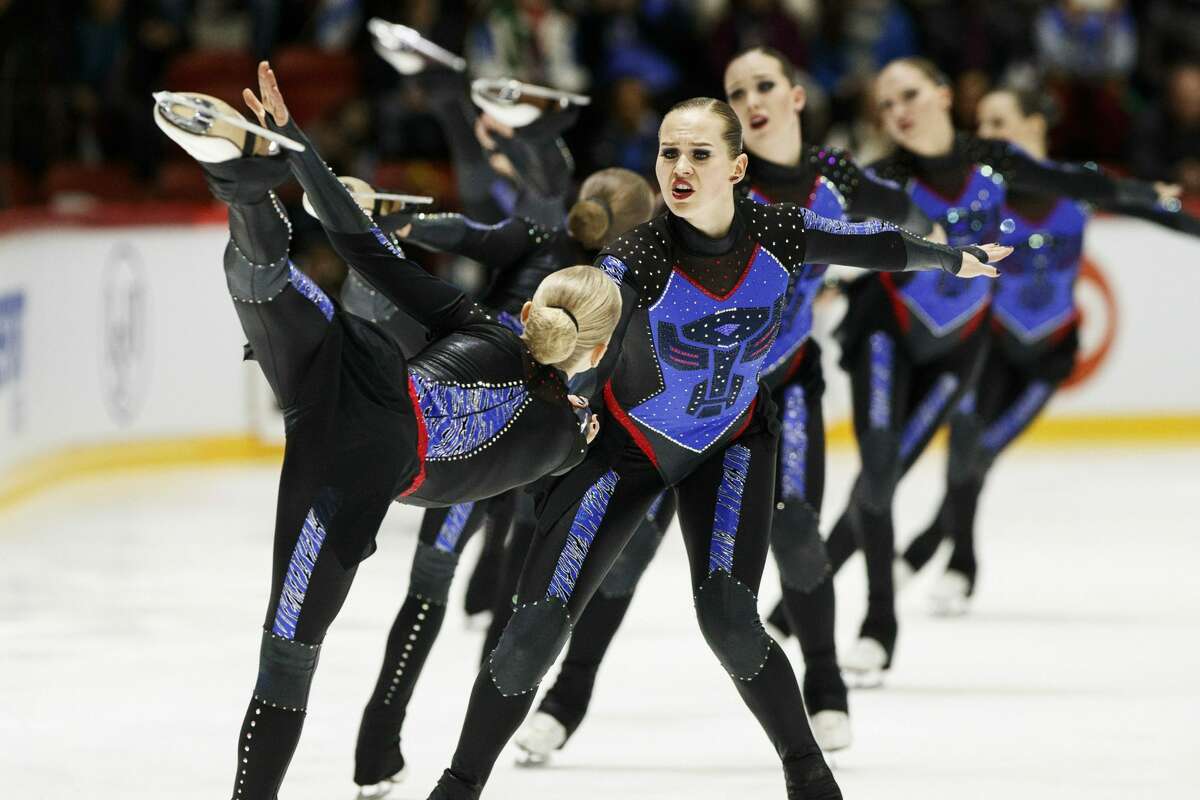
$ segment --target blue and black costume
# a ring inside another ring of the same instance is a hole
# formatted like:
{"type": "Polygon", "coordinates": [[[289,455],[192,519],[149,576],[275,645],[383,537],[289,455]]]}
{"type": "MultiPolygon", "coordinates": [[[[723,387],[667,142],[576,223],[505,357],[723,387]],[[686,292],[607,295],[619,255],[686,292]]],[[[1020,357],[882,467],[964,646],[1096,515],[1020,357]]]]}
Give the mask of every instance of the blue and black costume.
{"type": "MultiPolygon", "coordinates": [[[[898,629],[894,606],[892,502],[897,483],[922,452],[936,430],[977,381],[990,343],[987,322],[991,309],[994,282],[943,275],[866,276],[848,288],[850,306],[837,334],[843,349],[841,364],[850,373],[855,430],[862,466],[846,508],[826,543],[835,573],[860,546],[866,558],[869,588],[868,609],[859,634],[880,643],[891,660],[898,629]]],[[[871,166],[873,174],[904,187],[927,215],[943,225],[952,244],[1001,240],[1005,194],[1012,189],[1079,198],[1101,205],[1123,205],[1152,209],[1158,198],[1152,186],[1138,182],[1114,179],[1093,169],[1037,161],[1009,143],[960,135],[947,155],[925,158],[903,150],[871,166]]]]}
{"type": "Polygon", "coordinates": [[[312,678],[325,632],[341,607],[359,562],[372,552],[378,527],[392,500],[431,507],[489,497],[578,464],[586,449],[580,419],[567,401],[564,374],[534,361],[522,341],[459,291],[410,262],[362,212],[293,123],[281,129],[290,137],[307,142],[308,150],[285,159],[247,158],[204,166],[215,195],[229,205],[231,238],[225,254],[226,279],[253,358],[259,363],[284,412],[286,440],[277,510],[271,598],[265,619],[258,680],[238,738],[238,765],[232,797],[273,800],[299,737],[312,678]],[[407,359],[398,344],[377,326],[345,312],[289,262],[290,223],[271,190],[286,178],[289,167],[305,188],[335,248],[348,264],[427,330],[429,343],[419,354],[407,359]]]}
{"type": "MultiPolygon", "coordinates": [[[[776,612],[785,617],[784,627],[797,631],[806,664],[803,695],[809,714],[824,710],[847,710],[847,692],[837,664],[834,630],[834,595],[828,560],[818,527],[825,477],[825,441],[821,399],[824,391],[820,346],[811,338],[814,301],[822,286],[827,265],[809,263],[792,277],[778,334],[764,362],[762,380],[772,391],[772,399],[780,414],[780,435],[771,546],[782,576],[784,599],[776,612]]],[[[775,164],[752,154],[743,184],[749,197],[760,204],[793,203],[830,219],[843,219],[848,215],[888,219],[925,234],[933,227],[907,194],[893,185],[872,181],[845,153],[835,148],[806,146],[796,166],[775,164]]],[[[586,713],[599,664],[632,599],[634,586],[655,552],[670,520],[661,504],[656,504],[580,619],[555,682],[546,692],[538,708],[562,723],[570,737],[586,713]]]]}
{"type": "MultiPolygon", "coordinates": [[[[1073,200],[1010,189],[1001,213],[999,242],[1015,249],[1005,263],[1004,279],[996,285],[992,308],[991,343],[977,387],[968,392],[949,418],[950,454],[946,493],[934,520],[904,551],[903,558],[915,572],[928,562],[944,537],[954,542],[948,569],[966,577],[968,595],[974,590],[977,568],[974,540],[976,508],[986,477],[996,458],[1030,426],[1074,369],[1078,347],[1079,314],[1073,293],[1082,262],[1084,233],[1091,209],[1073,200]]],[[[1193,235],[1200,233],[1200,223],[1184,213],[1161,209],[1118,206],[1114,208],[1193,235]]]]}
{"type": "Polygon", "coordinates": [[[657,497],[670,486],[677,498],[701,630],[747,703],[766,729],[783,762],[790,798],[841,797],[804,717],[800,690],[785,656],[765,632],[757,615],[756,594],[766,556],[775,483],[777,422],[768,391],[759,389],[760,372],[779,331],[791,277],[807,261],[868,266],[886,270],[943,269],[957,273],[963,259],[960,250],[928,243],[881,223],[854,225],[827,220],[797,206],[763,206],[744,198],[737,200],[730,232],[719,240],[708,237],[667,213],[619,238],[596,261],[622,288],[623,314],[600,372],[606,414],[600,436],[581,465],[552,483],[538,496],[538,528],[518,586],[513,616],[475,683],[457,751],[432,796],[441,800],[478,797],[498,755],[532,705],[534,693],[580,615],[657,497]]]}

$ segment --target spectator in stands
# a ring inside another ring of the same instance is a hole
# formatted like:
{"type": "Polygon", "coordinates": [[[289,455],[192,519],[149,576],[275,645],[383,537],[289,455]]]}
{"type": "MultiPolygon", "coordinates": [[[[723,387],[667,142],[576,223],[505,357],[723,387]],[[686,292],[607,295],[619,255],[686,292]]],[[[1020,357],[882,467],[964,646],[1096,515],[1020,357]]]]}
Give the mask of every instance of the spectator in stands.
{"type": "Polygon", "coordinates": [[[671,100],[712,90],[704,85],[704,75],[696,75],[697,36],[691,6],[679,0],[593,0],[578,18],[578,54],[581,61],[593,70],[594,85],[609,85],[621,78],[637,78],[655,96],[671,100]]]}
{"type": "Polygon", "coordinates": [[[658,129],[661,118],[651,104],[649,89],[644,81],[636,77],[623,77],[613,83],[605,124],[592,149],[593,164],[626,168],[647,176],[652,175],[658,148],[658,129]]]}
{"type": "Polygon", "coordinates": [[[1164,107],[1154,109],[1139,120],[1138,133],[1133,139],[1134,145],[1131,149],[1132,162],[1140,178],[1180,183],[1188,193],[1200,195],[1200,61],[1177,64],[1169,73],[1164,107]]]}
{"type": "Polygon", "coordinates": [[[721,81],[726,65],[736,54],[757,46],[771,47],[783,53],[797,67],[806,67],[810,60],[806,33],[797,17],[778,0],[732,0],[725,12],[717,21],[705,46],[715,80],[721,81]]]}
{"type": "Polygon", "coordinates": [[[1122,154],[1130,122],[1125,106],[1129,78],[1136,64],[1137,34],[1135,21],[1124,0],[1060,0],[1041,12],[1035,26],[1039,61],[1064,113],[1064,123],[1054,130],[1052,149],[1059,156],[1069,159],[1112,158],[1122,154]]]}
{"type": "Polygon", "coordinates": [[[509,77],[568,91],[584,91],[590,82],[587,70],[581,65],[575,52],[576,28],[574,18],[558,9],[551,0],[498,0],[488,4],[488,9],[468,33],[465,55],[474,72],[484,77],[509,77]]]}

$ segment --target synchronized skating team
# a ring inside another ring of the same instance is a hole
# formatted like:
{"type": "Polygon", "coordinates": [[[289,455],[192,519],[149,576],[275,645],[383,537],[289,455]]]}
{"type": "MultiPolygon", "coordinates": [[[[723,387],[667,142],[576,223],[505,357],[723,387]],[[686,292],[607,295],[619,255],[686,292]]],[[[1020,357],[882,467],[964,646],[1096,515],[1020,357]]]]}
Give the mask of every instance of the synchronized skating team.
{"type": "Polygon", "coordinates": [[[694,97],[673,107],[660,124],[654,186],[628,169],[606,168],[584,178],[572,202],[571,158],[560,138],[588,98],[512,81],[467,81],[464,62],[405,28],[374,21],[378,53],[425,91],[451,148],[466,215],[421,212],[421,200],[334,175],[290,114],[276,76],[265,61],[244,97],[257,125],[217,98],[193,93],[159,93],[153,110],[158,127],[199,162],[214,196],[230,209],[225,279],[249,346],[283,410],[286,438],[276,515],[271,586],[256,682],[237,740],[234,800],[276,799],[300,734],[321,646],[392,501],[425,507],[406,597],[391,627],[378,680],[363,713],[354,759],[359,799],[388,796],[404,774],[400,735],[408,704],[442,622],[460,553],[478,530],[488,538],[472,585],[494,611],[457,747],[429,800],[478,798],[503,747],[515,735],[524,763],[543,764],[584,720],[599,666],[666,529],[676,517],[684,537],[699,629],[776,749],[791,800],[826,800],[843,796],[823,755],[852,743],[846,684],[878,684],[897,650],[896,589],[949,538],[953,553],[934,595],[947,612],[963,611],[975,585],[974,509],[996,456],[1028,427],[1072,370],[1078,345],[1073,293],[1090,208],[1133,214],[1199,236],[1200,222],[1180,212],[1176,187],[1141,183],[1046,159],[1047,110],[1037,92],[1001,89],[982,99],[977,134],[953,129],[948,82],[931,62],[908,58],[886,65],[875,81],[878,112],[895,152],[863,167],[843,151],[804,142],[799,120],[806,96],[785,56],[766,47],[742,52],[724,70],[724,100],[694,97]],[[850,381],[861,472],[827,540],[819,532],[826,471],[820,347],[812,337],[813,304],[833,264],[870,270],[841,287],[850,302],[836,335],[850,381]],[[891,509],[897,484],[944,422],[951,429],[945,498],[932,524],[898,556],[891,509]],[[332,299],[289,261],[290,222],[273,189],[293,177],[349,272],[340,298],[332,299]],[[858,639],[839,658],[834,639],[834,573],[861,547],[867,563],[869,598],[858,639]],[[408,245],[464,255],[486,266],[491,280],[476,300],[406,257],[408,245]],[[769,619],[780,640],[795,634],[806,662],[803,683],[759,618],[758,592],[768,550],[778,564],[783,598],[769,619]],[[563,668],[530,716],[541,681],[565,646],[563,668]],[[517,190],[500,209],[489,188],[498,180],[517,190]]]}

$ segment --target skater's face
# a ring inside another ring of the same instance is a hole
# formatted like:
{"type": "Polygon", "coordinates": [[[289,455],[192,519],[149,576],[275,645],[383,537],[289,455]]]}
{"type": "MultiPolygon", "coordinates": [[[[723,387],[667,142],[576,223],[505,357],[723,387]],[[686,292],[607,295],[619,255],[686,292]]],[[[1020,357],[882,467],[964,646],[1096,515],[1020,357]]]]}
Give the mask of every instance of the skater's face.
{"type": "Polygon", "coordinates": [[[1045,118],[1040,114],[1025,115],[1016,96],[1008,91],[996,91],[988,94],[981,100],[977,113],[979,123],[978,134],[981,138],[998,139],[1008,141],[1030,152],[1039,152],[1044,150],[1046,130],[1045,118]]]}
{"type": "Polygon", "coordinates": [[[700,107],[674,111],[668,114],[660,128],[656,175],[661,192],[670,211],[680,217],[693,221],[710,216],[715,209],[732,203],[732,187],[744,176],[747,158],[744,154],[733,154],[725,140],[725,122],[714,112],[700,107]]]}
{"type": "Polygon", "coordinates": [[[952,131],[950,112],[952,99],[949,87],[940,85],[918,68],[906,62],[893,62],[880,73],[875,86],[877,107],[885,132],[901,147],[916,152],[927,152],[945,131],[952,131]]]}
{"type": "Polygon", "coordinates": [[[741,123],[746,146],[753,153],[769,157],[776,144],[794,144],[800,137],[799,114],[806,102],[806,94],[801,86],[792,84],[784,71],[784,67],[776,58],[758,51],[751,51],[731,61],[725,72],[725,89],[728,101],[741,123]]]}

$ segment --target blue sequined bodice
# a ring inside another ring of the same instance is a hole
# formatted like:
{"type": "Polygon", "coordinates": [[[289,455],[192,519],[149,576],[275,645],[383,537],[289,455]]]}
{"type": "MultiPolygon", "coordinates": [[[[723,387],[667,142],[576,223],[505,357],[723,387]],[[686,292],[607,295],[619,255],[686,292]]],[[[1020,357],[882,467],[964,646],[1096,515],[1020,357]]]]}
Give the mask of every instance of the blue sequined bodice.
{"type": "Polygon", "coordinates": [[[662,391],[628,409],[629,417],[690,451],[701,452],[718,440],[744,415],[757,393],[759,375],[779,327],[789,275],[778,259],[763,246],[757,246],[739,283],[726,295],[720,298],[699,286],[676,268],[671,274],[658,300],[648,310],[648,321],[664,387],[662,391]]]}
{"type": "Polygon", "coordinates": [[[1014,253],[1003,262],[1003,277],[997,282],[993,312],[1005,329],[1024,342],[1036,341],[1055,331],[1075,316],[1074,285],[1080,269],[1087,213],[1077,202],[1062,198],[1044,219],[1035,222],[1025,219],[1006,206],[1000,225],[999,243],[1014,246],[1014,253]]]}
{"type": "MultiPolygon", "coordinates": [[[[1000,210],[1005,194],[1003,179],[988,166],[979,166],[972,169],[961,194],[953,200],[948,200],[918,181],[911,181],[908,190],[917,206],[931,218],[939,222],[946,230],[949,244],[958,246],[995,241],[998,235],[1000,210]]],[[[989,278],[959,278],[940,271],[916,272],[900,289],[899,294],[906,307],[937,337],[949,334],[970,320],[988,304],[992,287],[989,278]]]]}

